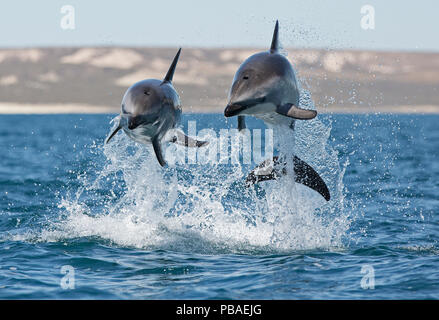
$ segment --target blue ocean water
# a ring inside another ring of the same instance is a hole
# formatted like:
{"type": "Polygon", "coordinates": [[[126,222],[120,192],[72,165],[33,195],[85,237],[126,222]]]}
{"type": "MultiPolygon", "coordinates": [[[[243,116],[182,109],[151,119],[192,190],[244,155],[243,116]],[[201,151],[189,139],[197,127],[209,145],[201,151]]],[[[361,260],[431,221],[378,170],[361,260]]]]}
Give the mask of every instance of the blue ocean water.
{"type": "MultiPolygon", "coordinates": [[[[276,151],[293,152],[314,166],[328,184],[333,198],[327,204],[318,194],[292,182],[287,176],[276,182],[267,182],[247,189],[242,182],[254,164],[232,163],[178,163],[165,169],[160,168],[150,149],[136,144],[120,133],[106,146],[102,143],[110,131],[112,115],[0,115],[0,299],[19,299],[435,299],[439,298],[439,225],[437,216],[439,209],[439,116],[424,115],[320,115],[315,120],[297,123],[295,139],[291,133],[274,132],[274,139],[279,142],[276,151]]],[[[220,114],[183,115],[182,123],[186,129],[189,121],[196,121],[197,130],[212,128],[206,135],[212,142],[221,129],[236,127],[236,119],[227,120],[220,114]]],[[[249,129],[265,129],[263,122],[248,119],[249,129]]],[[[185,152],[184,148],[175,148],[175,152],[185,152]]]]}

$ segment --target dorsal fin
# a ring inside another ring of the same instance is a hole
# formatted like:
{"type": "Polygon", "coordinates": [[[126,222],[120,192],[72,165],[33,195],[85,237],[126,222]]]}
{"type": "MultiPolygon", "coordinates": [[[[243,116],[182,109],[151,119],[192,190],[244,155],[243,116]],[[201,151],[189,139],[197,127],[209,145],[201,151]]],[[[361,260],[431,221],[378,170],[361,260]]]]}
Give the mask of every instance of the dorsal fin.
{"type": "Polygon", "coordinates": [[[276,20],[275,28],[274,31],[271,45],[270,52],[273,53],[277,52],[279,47],[278,38],[278,31],[279,27],[278,20],[276,20]]]}
{"type": "Polygon", "coordinates": [[[173,77],[179,57],[181,50],[181,48],[180,48],[177,53],[165,77],[163,81],[163,83],[168,82],[172,82],[173,77]]]}

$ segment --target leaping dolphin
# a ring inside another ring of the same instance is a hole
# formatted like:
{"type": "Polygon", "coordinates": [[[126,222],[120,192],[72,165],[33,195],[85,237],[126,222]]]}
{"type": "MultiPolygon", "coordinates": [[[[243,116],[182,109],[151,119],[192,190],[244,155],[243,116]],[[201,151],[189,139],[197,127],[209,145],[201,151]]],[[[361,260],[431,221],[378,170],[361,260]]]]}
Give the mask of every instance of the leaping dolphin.
{"type": "Polygon", "coordinates": [[[181,47],[177,53],[164,79],[163,80],[151,79],[142,80],[130,86],[122,98],[121,111],[118,125],[106,140],[107,144],[117,132],[121,129],[132,139],[137,142],[144,144],[152,143],[155,154],[158,161],[161,166],[166,165],[163,155],[161,145],[162,139],[188,147],[200,147],[206,145],[208,142],[195,140],[185,135],[182,131],[175,128],[180,119],[182,110],[179,96],[172,84],[173,77],[180,54],[181,47]]]}
{"type": "MultiPolygon", "coordinates": [[[[299,91],[295,73],[288,59],[279,52],[279,43],[278,36],[279,24],[277,20],[275,27],[270,50],[254,54],[242,63],[235,75],[229,95],[229,102],[224,112],[225,117],[238,116],[238,129],[242,131],[245,127],[245,115],[254,116],[271,125],[289,126],[293,130],[295,120],[306,120],[313,119],[318,113],[314,110],[307,110],[299,107],[299,91]]],[[[330,200],[330,193],[325,183],[315,170],[301,159],[294,157],[295,181],[303,184],[317,191],[328,201],[330,200]]],[[[259,174],[255,172],[269,165],[272,161],[265,161],[249,174],[247,180],[248,184],[256,183],[260,181],[276,179],[286,173],[285,164],[276,157],[273,159],[274,169],[268,174],[259,174]]]]}

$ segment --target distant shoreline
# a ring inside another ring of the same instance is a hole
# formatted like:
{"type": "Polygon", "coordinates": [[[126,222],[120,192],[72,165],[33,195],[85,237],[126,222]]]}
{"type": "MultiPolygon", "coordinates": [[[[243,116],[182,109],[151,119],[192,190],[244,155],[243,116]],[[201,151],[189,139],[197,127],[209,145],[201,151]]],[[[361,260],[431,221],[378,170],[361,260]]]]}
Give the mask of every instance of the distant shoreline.
{"type": "MultiPolygon", "coordinates": [[[[115,114],[119,113],[119,109],[111,107],[80,104],[28,104],[6,103],[0,103],[0,114],[6,115],[7,114],[115,114]]],[[[317,109],[319,113],[326,114],[360,114],[381,113],[404,114],[439,114],[439,105],[406,105],[404,106],[388,106],[366,107],[354,107],[334,106],[317,109]]],[[[223,108],[201,107],[193,106],[195,107],[183,107],[183,113],[223,113],[223,108]]]]}
{"type": "MultiPolygon", "coordinates": [[[[174,48],[102,47],[82,47],[66,48],[52,48],[0,49],[0,114],[115,114],[119,112],[121,98],[130,85],[147,78],[162,79],[175,53],[174,48]]],[[[310,95],[319,113],[333,114],[340,113],[349,114],[368,113],[439,114],[439,53],[382,52],[362,50],[358,51],[346,50],[292,49],[288,59],[292,62],[303,89],[310,95]]],[[[175,86],[182,99],[183,113],[223,113],[232,80],[241,63],[261,48],[243,48],[239,49],[223,48],[186,48],[184,52],[184,59],[179,63],[175,86]]]]}

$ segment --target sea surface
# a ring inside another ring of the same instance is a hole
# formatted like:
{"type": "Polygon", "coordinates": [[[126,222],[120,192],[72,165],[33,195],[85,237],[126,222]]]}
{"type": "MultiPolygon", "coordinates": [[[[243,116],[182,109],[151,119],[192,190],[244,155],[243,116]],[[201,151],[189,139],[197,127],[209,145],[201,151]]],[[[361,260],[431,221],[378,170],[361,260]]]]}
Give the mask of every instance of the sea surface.
{"type": "Polygon", "coordinates": [[[237,158],[229,157],[233,143],[228,146],[225,133],[236,126],[236,119],[226,119],[220,114],[191,114],[182,116],[181,124],[184,131],[195,127],[199,136],[209,141],[209,146],[195,151],[171,145],[167,147],[168,160],[177,159],[165,168],[160,167],[150,147],[132,142],[122,131],[108,144],[103,144],[115,123],[109,123],[116,115],[0,115],[0,299],[439,299],[439,115],[361,115],[319,114],[315,120],[296,122],[296,130],[267,130],[262,121],[248,119],[247,124],[253,143],[249,151],[254,158],[251,163],[245,161],[245,152],[237,158]],[[244,182],[247,175],[265,156],[256,152],[259,142],[263,152],[273,136],[274,153],[288,156],[295,154],[313,166],[326,182],[331,192],[331,199],[328,203],[317,193],[295,182],[288,173],[277,181],[268,181],[247,188],[244,182]]]}

